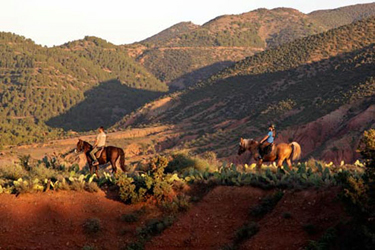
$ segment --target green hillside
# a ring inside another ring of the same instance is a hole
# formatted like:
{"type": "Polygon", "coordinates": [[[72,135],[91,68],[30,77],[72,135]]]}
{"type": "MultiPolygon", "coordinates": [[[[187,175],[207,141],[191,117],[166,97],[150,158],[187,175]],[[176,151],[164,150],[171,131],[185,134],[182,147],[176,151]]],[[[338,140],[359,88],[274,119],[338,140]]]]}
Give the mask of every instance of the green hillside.
{"type": "MultiPolygon", "coordinates": [[[[218,17],[200,26],[187,22],[177,24],[139,43],[128,45],[117,46],[97,37],[88,37],[56,47],[50,48],[39,46],[29,39],[9,33],[0,33],[0,127],[3,135],[0,139],[0,145],[16,144],[63,136],[70,130],[79,131],[89,131],[101,125],[109,127],[144,104],[158,98],[170,89],[186,88],[200,82],[199,86],[185,93],[188,101],[196,100],[205,95],[203,89],[232,77],[239,83],[248,76],[257,77],[290,71],[304,64],[309,65],[344,53],[360,50],[373,43],[373,27],[366,22],[363,27],[355,29],[359,24],[348,26],[316,36],[309,36],[339,25],[372,15],[374,4],[363,5],[351,6],[330,11],[319,11],[306,15],[296,10],[285,8],[280,8],[271,10],[261,9],[238,15],[227,15],[218,17]],[[307,36],[309,37],[291,43],[287,42],[307,36]]],[[[174,122],[180,116],[184,118],[185,113],[173,108],[163,122],[174,122]]],[[[210,104],[202,102],[199,110],[210,104]]],[[[262,95],[266,90],[260,89],[258,95],[262,95]]],[[[231,117],[236,115],[236,111],[231,113],[231,117]]],[[[263,81],[273,82],[267,79],[263,81]]]]}
{"type": "MultiPolygon", "coordinates": [[[[262,135],[267,128],[268,123],[273,122],[277,124],[278,130],[295,130],[319,119],[342,107],[347,107],[344,117],[338,119],[341,123],[336,132],[332,132],[331,137],[324,138],[315,145],[310,154],[317,154],[324,151],[330,139],[334,139],[340,130],[347,129],[345,134],[354,138],[359,138],[360,130],[351,130],[345,126],[352,118],[362,113],[375,103],[375,17],[320,34],[297,40],[291,43],[283,45],[276,49],[266,51],[241,61],[213,76],[208,80],[196,86],[175,95],[170,104],[170,108],[158,116],[147,120],[147,109],[139,110],[139,123],[146,123],[154,122],[169,123],[183,126],[187,134],[197,136],[193,141],[187,142],[184,146],[192,149],[199,153],[208,150],[214,150],[222,156],[233,155],[233,149],[227,145],[236,145],[239,137],[256,137],[262,135]]],[[[362,127],[367,128],[375,123],[370,116],[362,127]]],[[[298,138],[304,138],[302,134],[293,134],[298,138]]]]}
{"type": "Polygon", "coordinates": [[[374,15],[375,11],[374,3],[350,6],[332,10],[317,11],[307,15],[291,8],[260,9],[238,15],[228,15],[220,16],[200,26],[189,23],[178,24],[157,34],[150,38],[140,42],[140,46],[145,46],[137,56],[137,60],[162,81],[173,87],[182,88],[193,85],[237,61],[253,55],[263,50],[273,48],[300,38],[319,33],[374,15]],[[200,68],[206,68],[202,72],[200,68]]]}
{"type": "MultiPolygon", "coordinates": [[[[51,138],[62,134],[61,128],[67,128],[65,123],[49,122],[56,129],[46,126],[46,122],[63,114],[67,115],[67,111],[79,104],[84,103],[89,92],[93,88],[114,79],[129,89],[142,89],[146,92],[139,96],[128,94],[125,102],[121,102],[124,107],[129,103],[134,107],[134,99],[140,105],[151,100],[168,88],[140,66],[124,53],[116,53],[116,47],[102,40],[88,37],[83,41],[89,44],[85,49],[85,53],[81,53],[77,50],[73,51],[67,46],[48,48],[37,45],[29,39],[9,33],[0,33],[0,114],[2,118],[0,122],[0,130],[2,134],[0,141],[0,145],[37,141],[43,138],[51,138]]],[[[96,110],[87,105],[85,110],[75,122],[81,126],[72,126],[68,128],[81,131],[93,129],[101,124],[101,120],[95,119],[96,110]],[[89,121],[85,122],[81,118],[92,117],[89,121]]],[[[130,108],[125,108],[120,111],[109,110],[109,114],[121,112],[106,120],[106,125],[114,124],[120,117],[131,112],[130,108]]],[[[102,106],[112,106],[116,99],[109,99],[102,106]]],[[[96,94],[101,97],[101,93],[96,94]]]]}
{"type": "Polygon", "coordinates": [[[187,33],[196,29],[200,26],[196,25],[191,22],[182,22],[177,24],[176,24],[162,31],[157,34],[142,41],[142,44],[151,45],[156,45],[161,44],[161,45],[171,39],[182,34],[187,33]]]}
{"type": "Polygon", "coordinates": [[[350,6],[340,8],[331,10],[321,10],[315,11],[309,14],[309,17],[315,20],[324,26],[329,29],[338,27],[343,25],[350,24],[351,22],[363,19],[368,18],[375,15],[375,3],[371,3],[367,4],[361,4],[350,6]]]}

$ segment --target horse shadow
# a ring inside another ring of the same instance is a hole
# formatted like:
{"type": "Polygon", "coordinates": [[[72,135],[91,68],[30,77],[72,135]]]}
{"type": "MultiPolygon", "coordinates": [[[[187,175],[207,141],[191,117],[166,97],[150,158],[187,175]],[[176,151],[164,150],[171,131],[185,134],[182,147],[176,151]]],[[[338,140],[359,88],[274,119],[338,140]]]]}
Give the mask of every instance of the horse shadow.
{"type": "Polygon", "coordinates": [[[148,102],[157,98],[166,93],[164,92],[152,91],[132,88],[123,84],[117,80],[110,80],[101,83],[97,86],[89,90],[84,93],[84,100],[71,108],[65,113],[50,119],[46,122],[47,125],[56,128],[61,128],[66,131],[71,130],[79,132],[83,132],[92,130],[98,128],[99,126],[110,127],[122,119],[126,115],[134,111],[148,102]]]}

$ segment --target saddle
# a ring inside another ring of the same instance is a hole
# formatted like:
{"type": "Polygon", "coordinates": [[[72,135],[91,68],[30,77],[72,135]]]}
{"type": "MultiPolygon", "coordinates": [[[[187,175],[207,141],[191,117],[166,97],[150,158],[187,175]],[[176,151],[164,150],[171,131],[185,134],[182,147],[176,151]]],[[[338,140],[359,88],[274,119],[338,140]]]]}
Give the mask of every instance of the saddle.
{"type": "Polygon", "coordinates": [[[99,158],[106,147],[104,145],[103,147],[99,147],[97,152],[95,154],[97,158],[99,158]]]}
{"type": "Polygon", "coordinates": [[[265,148],[260,148],[260,153],[262,156],[266,156],[270,154],[274,151],[275,147],[275,145],[276,144],[272,143],[270,145],[263,147],[265,148]]]}

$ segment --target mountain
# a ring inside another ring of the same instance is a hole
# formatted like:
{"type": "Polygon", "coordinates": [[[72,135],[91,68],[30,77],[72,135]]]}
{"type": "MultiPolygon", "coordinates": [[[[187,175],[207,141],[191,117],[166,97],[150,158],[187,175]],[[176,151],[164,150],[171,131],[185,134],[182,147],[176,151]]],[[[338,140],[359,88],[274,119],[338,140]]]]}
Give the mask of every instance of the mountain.
{"type": "Polygon", "coordinates": [[[324,28],[316,25],[304,14],[296,10],[283,8],[279,8],[273,10],[261,9],[239,15],[227,15],[218,17],[200,26],[196,25],[184,32],[176,32],[174,36],[168,36],[176,30],[175,26],[163,31],[149,39],[142,41],[139,45],[145,48],[141,53],[137,55],[136,60],[142,64],[160,80],[175,88],[183,88],[191,85],[232,64],[237,61],[261,51],[269,47],[273,47],[283,42],[293,40],[305,36],[318,33],[324,31],[324,28]]]}
{"type": "Polygon", "coordinates": [[[331,10],[320,10],[309,13],[309,17],[315,20],[321,24],[328,29],[336,28],[343,25],[349,24],[355,21],[368,18],[375,15],[375,3],[371,3],[367,4],[360,4],[349,6],[339,8],[331,10]]]}
{"type": "Polygon", "coordinates": [[[213,150],[221,157],[228,157],[234,154],[236,146],[240,137],[259,137],[267,131],[268,124],[272,122],[277,124],[279,141],[295,140],[301,143],[304,153],[304,157],[323,156],[330,160],[344,159],[350,161],[354,158],[353,150],[363,130],[375,125],[375,17],[331,30],[320,34],[309,36],[257,54],[242,60],[195,86],[173,94],[148,105],[138,111],[135,116],[127,117],[116,125],[117,129],[128,125],[157,123],[170,124],[180,131],[179,138],[189,138],[188,140],[178,139],[180,147],[188,148],[198,153],[213,150]]]}
{"type": "Polygon", "coordinates": [[[182,22],[177,24],[176,24],[167,29],[164,30],[153,36],[142,41],[142,44],[151,44],[149,45],[156,44],[162,44],[173,38],[182,34],[187,33],[196,29],[199,28],[199,25],[194,24],[191,22],[182,22]]]}
{"type": "MultiPolygon", "coordinates": [[[[202,25],[197,25],[187,22],[177,24],[139,43],[117,46],[97,37],[89,37],[52,48],[39,46],[29,39],[9,33],[0,32],[0,130],[2,134],[0,145],[14,144],[38,141],[66,135],[70,130],[82,132],[91,130],[101,125],[110,127],[145,104],[160,97],[168,91],[193,86],[197,83],[208,86],[225,74],[239,75],[244,74],[263,74],[280,70],[287,70],[343,53],[362,48],[368,41],[362,41],[353,47],[343,38],[338,39],[343,43],[341,51],[333,45],[337,42],[335,38],[329,38],[325,44],[327,48],[320,51],[311,46],[322,47],[314,42],[308,42],[294,46],[293,43],[281,47],[293,54],[294,58],[280,52],[272,56],[268,53],[275,53],[279,45],[307,36],[311,39],[316,39],[312,35],[326,30],[330,27],[360,19],[373,13],[373,4],[353,6],[330,11],[318,11],[307,15],[293,9],[279,8],[271,10],[260,9],[239,15],[226,15],[218,17],[202,25]],[[249,64],[251,69],[246,69],[248,60],[256,60],[249,64]],[[305,52],[297,51],[297,46],[302,46],[305,52]],[[257,60],[261,61],[266,65],[259,65],[257,60]],[[316,54],[310,55],[311,50],[316,54]],[[235,62],[243,60],[241,64],[235,62]],[[269,64],[270,69],[264,66],[269,64]],[[265,53],[261,51],[274,51],[265,53]],[[331,24],[334,19],[336,24],[331,24]]],[[[347,39],[352,39],[353,34],[347,33],[347,39]]],[[[191,101],[197,97],[192,95],[191,101]]],[[[172,123],[175,118],[171,115],[172,123]]]]}
{"type": "Polygon", "coordinates": [[[260,9],[238,15],[228,15],[220,16],[200,26],[189,23],[181,23],[171,27],[138,44],[138,53],[132,55],[160,80],[173,88],[183,88],[191,86],[239,60],[246,58],[266,49],[273,48],[300,38],[315,34],[371,16],[375,14],[375,4],[367,4],[350,6],[333,10],[317,11],[306,15],[297,10],[288,8],[260,9]]]}
{"type": "Polygon", "coordinates": [[[110,126],[135,108],[159,96],[168,89],[166,85],[160,82],[150,73],[128,56],[126,52],[122,53],[113,45],[101,39],[90,37],[58,47],[48,48],[37,45],[29,39],[14,34],[2,32],[0,36],[0,117],[0,130],[2,134],[0,141],[0,145],[13,144],[36,141],[45,138],[60,136],[63,132],[60,128],[82,131],[94,129],[101,125],[110,126]],[[91,98],[98,106],[87,105],[87,101],[91,98]],[[114,98],[112,91],[122,95],[114,98]]]}

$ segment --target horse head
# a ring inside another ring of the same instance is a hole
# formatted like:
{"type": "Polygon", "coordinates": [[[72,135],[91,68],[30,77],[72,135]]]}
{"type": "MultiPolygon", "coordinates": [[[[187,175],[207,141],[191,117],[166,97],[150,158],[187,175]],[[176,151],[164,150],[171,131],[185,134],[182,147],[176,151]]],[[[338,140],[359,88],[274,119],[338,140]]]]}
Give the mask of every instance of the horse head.
{"type": "Polygon", "coordinates": [[[245,139],[241,138],[240,139],[239,147],[238,151],[238,155],[240,155],[244,153],[247,149],[246,147],[246,143],[245,139]]]}
{"type": "Polygon", "coordinates": [[[258,146],[258,142],[252,139],[245,139],[241,138],[240,141],[239,145],[238,154],[239,155],[243,154],[245,151],[250,150],[250,151],[258,146]]]}
{"type": "Polygon", "coordinates": [[[85,142],[83,140],[79,139],[76,146],[75,153],[79,153],[83,151],[84,151],[85,147],[85,142]]]}

